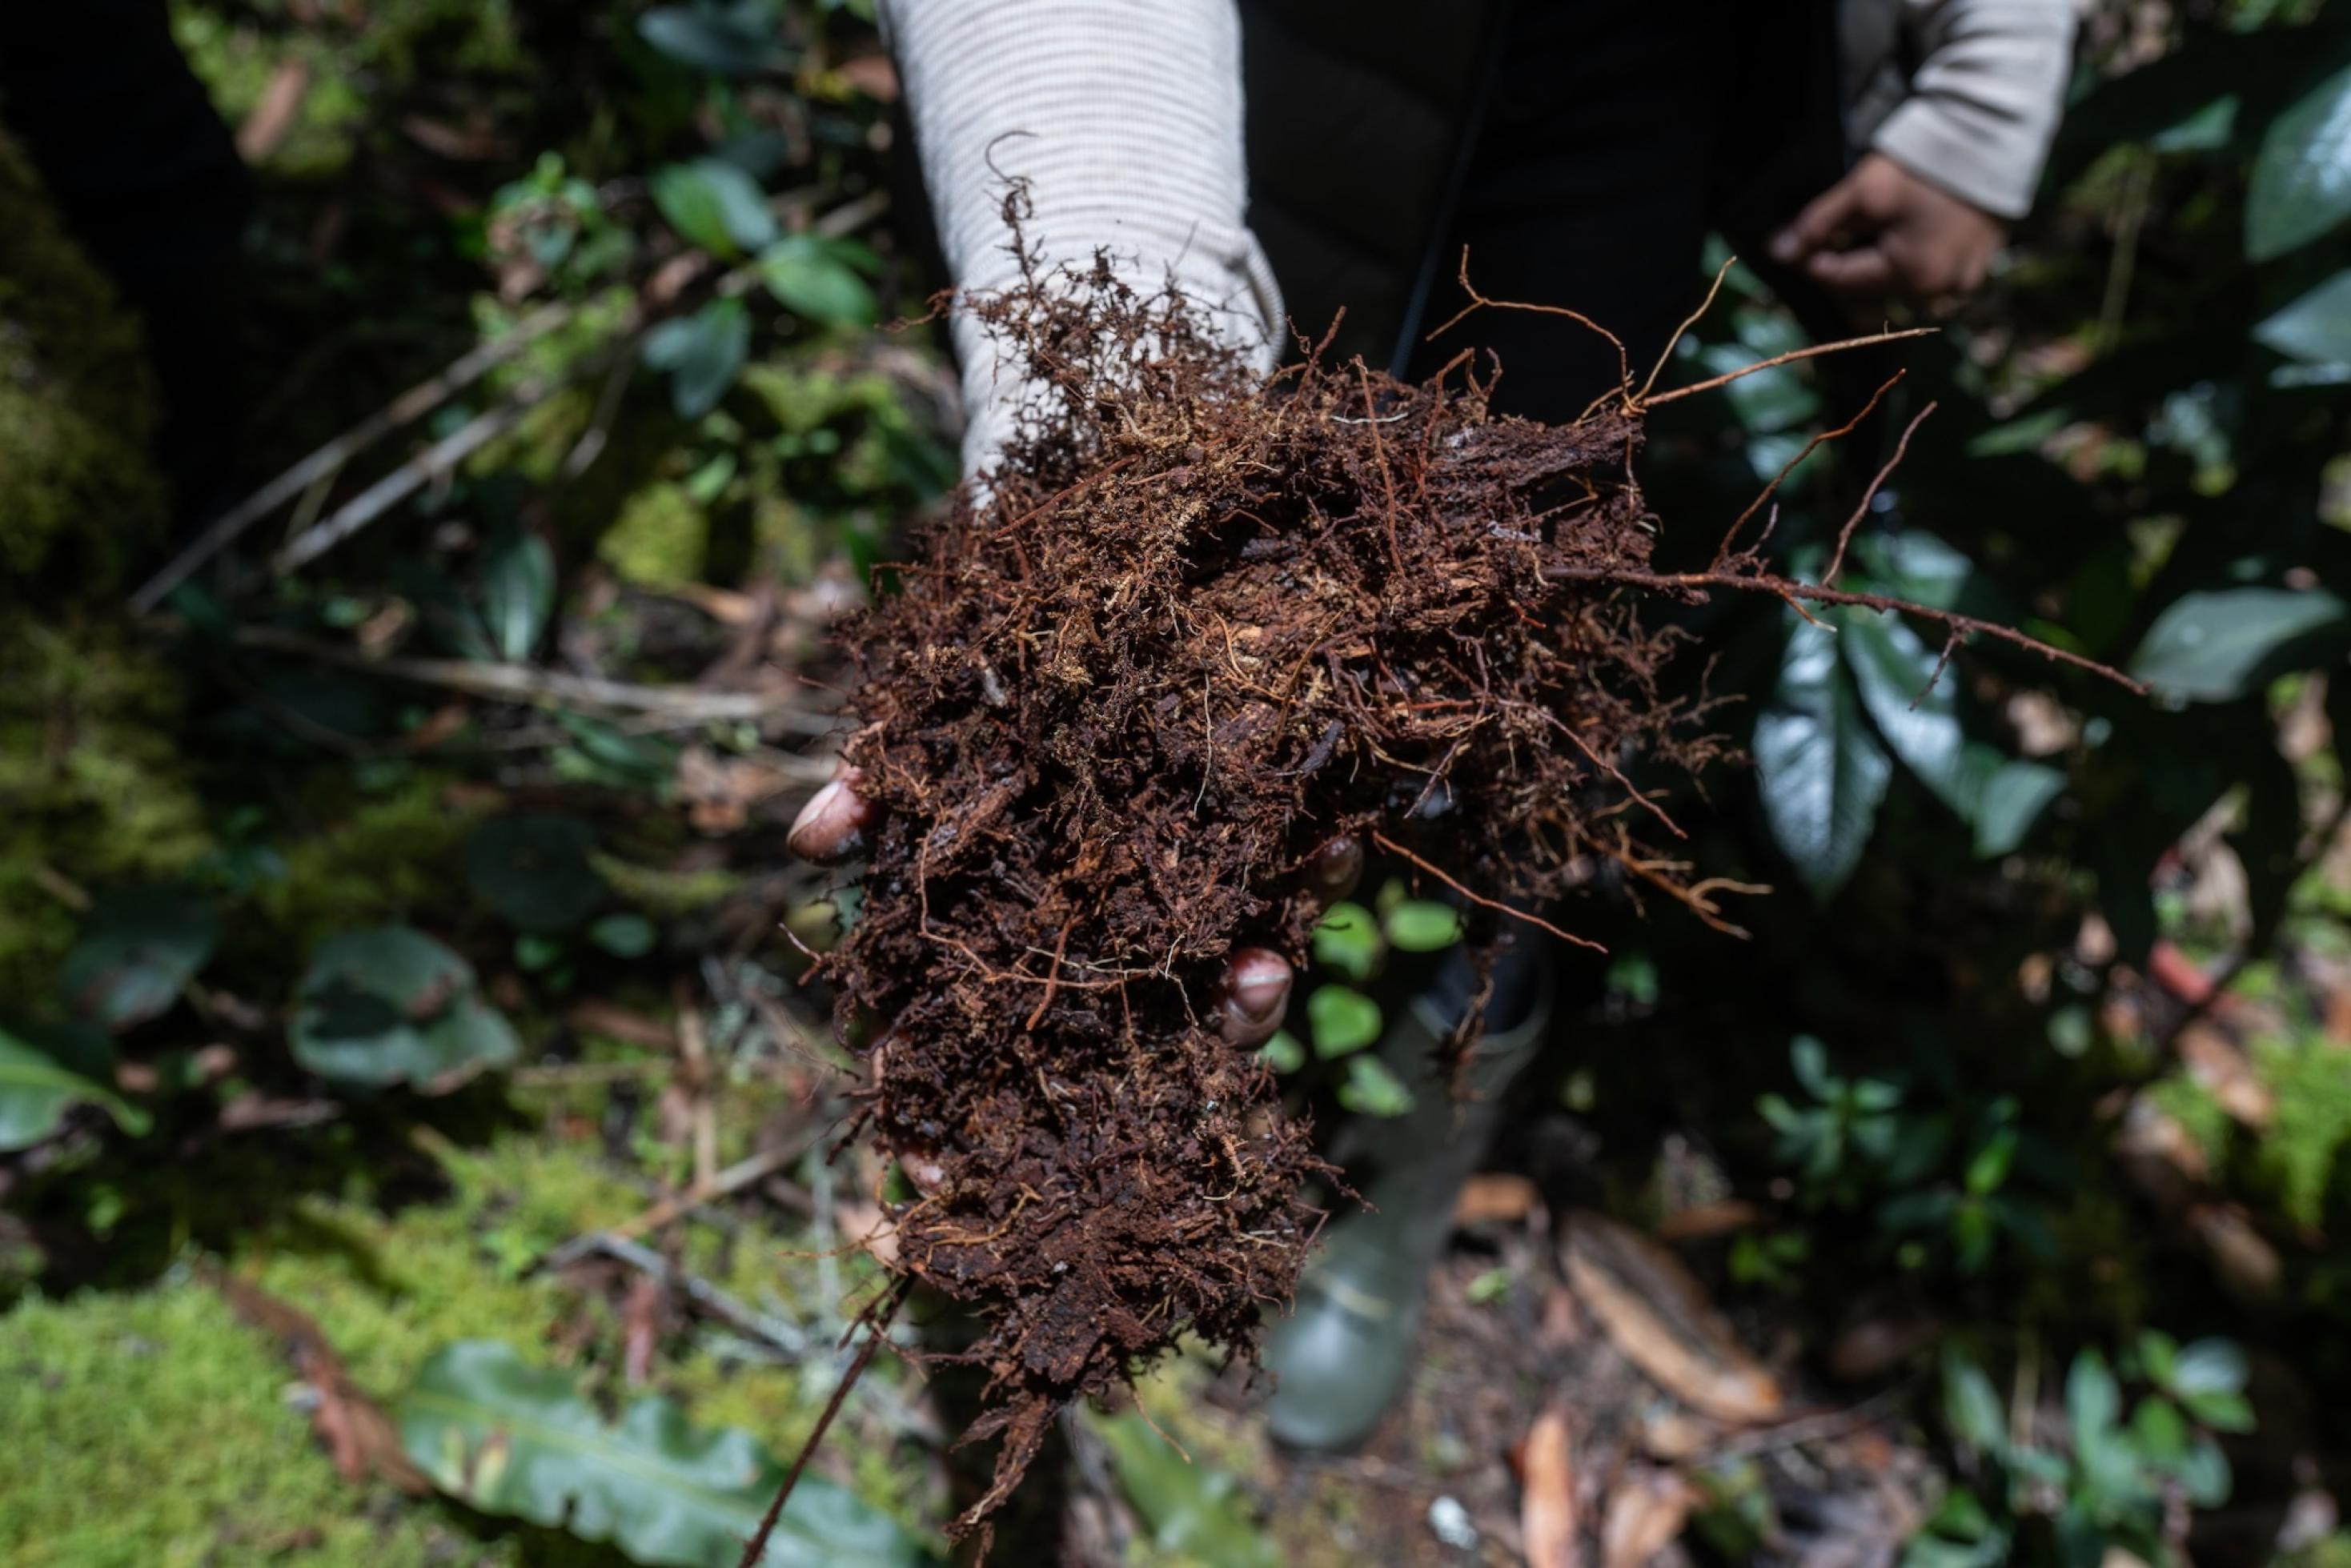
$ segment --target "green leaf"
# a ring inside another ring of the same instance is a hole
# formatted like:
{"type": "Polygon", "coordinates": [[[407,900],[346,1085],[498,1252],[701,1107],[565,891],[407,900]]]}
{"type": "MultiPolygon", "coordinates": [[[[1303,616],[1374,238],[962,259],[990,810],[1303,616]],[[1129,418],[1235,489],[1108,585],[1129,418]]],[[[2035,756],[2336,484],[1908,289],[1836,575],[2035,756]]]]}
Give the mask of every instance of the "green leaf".
{"type": "Polygon", "coordinates": [[[1943,1369],[1946,1422],[1954,1438],[1963,1446],[1983,1453],[1999,1455],[2007,1448],[2007,1428],[2001,1401],[1991,1382],[1981,1369],[1952,1351],[1945,1355],[1943,1369]]]}
{"type": "Polygon", "coordinates": [[[2236,1394],[2241,1392],[2250,1377],[2248,1361],[2241,1348],[2231,1341],[2205,1337],[2179,1349],[2171,1358],[2163,1385],[2184,1397],[2210,1393],[2236,1394]]]}
{"type": "Polygon", "coordinates": [[[2303,362],[2326,365],[2351,364],[2351,268],[2339,272],[2277,310],[2252,329],[2252,337],[2265,346],[2303,362]]]}
{"type": "Polygon", "coordinates": [[[544,539],[529,530],[505,524],[492,533],[483,564],[480,589],[482,613],[494,649],[505,662],[517,663],[528,660],[554,611],[555,569],[552,552],[544,539]]]}
{"type": "Polygon", "coordinates": [[[1187,1458],[1138,1413],[1131,1410],[1112,1417],[1087,1413],[1085,1423],[1107,1446],[1120,1487],[1148,1530],[1155,1559],[1245,1568],[1280,1568],[1284,1559],[1249,1517],[1245,1489],[1229,1470],[1187,1458]]]}
{"type": "Polygon", "coordinates": [[[1797,625],[1789,641],[1771,703],[1758,717],[1752,743],[1765,814],[1774,840],[1817,896],[1826,897],[1845,882],[1865,848],[1890,778],[1893,764],[1865,720],[1849,678],[1841,667],[1833,637],[1823,626],[1797,625]]]}
{"type": "Polygon", "coordinates": [[[826,325],[872,325],[878,314],[878,303],[871,287],[825,239],[799,234],[769,244],[759,256],[759,271],[764,285],[781,304],[808,319],[826,325]]]}
{"type": "Polygon", "coordinates": [[[2105,1441],[2116,1424],[2120,1409],[2120,1390],[2103,1355],[2095,1349],[2085,1349],[2076,1354],[2068,1372],[2065,1388],[2065,1406],[2076,1452],[2085,1458],[2105,1441]]]}
{"type": "Polygon", "coordinates": [[[468,839],[462,856],[467,883],[474,894],[496,913],[525,931],[543,933],[569,930],[588,920],[606,895],[606,884],[590,862],[596,844],[590,826],[579,818],[556,813],[523,811],[485,821],[468,839]]]}
{"type": "MultiPolygon", "coordinates": [[[[1821,402],[1796,368],[1785,366],[1753,372],[1729,383],[1722,390],[1740,424],[1752,435],[1784,431],[1803,424],[1818,413],[1821,402]]],[[[1708,346],[1699,356],[1708,375],[1730,374],[1772,356],[1741,345],[1708,346]]]]}
{"type": "Polygon", "coordinates": [[[1430,900],[1407,900],[1389,911],[1383,923],[1388,942],[1400,950],[1417,953],[1436,952],[1453,946],[1462,939],[1463,926],[1459,913],[1451,905],[1430,900]]]}
{"type": "Polygon", "coordinates": [[[1312,953],[1316,963],[1349,981],[1359,984],[1370,979],[1377,971],[1385,954],[1379,924],[1370,911],[1357,904],[1342,901],[1330,905],[1312,934],[1312,953]]]}
{"type": "Polygon", "coordinates": [[[59,988],[68,1006],[80,1017],[117,1032],[159,1015],[172,1007],[217,947],[219,915],[210,900],[185,892],[144,887],[110,894],[99,899],[58,971],[59,988]]]}
{"type": "Polygon", "coordinates": [[[777,240],[777,224],[759,185],[737,165],[707,157],[688,164],[669,165],[656,172],[648,183],[651,195],[664,218],[689,243],[729,259],[761,249],[777,240]]]}
{"type": "Polygon", "coordinates": [[[144,1113],[122,1101],[111,1089],[112,1047],[103,1032],[86,1024],[64,1024],[38,1030],[0,1028],[0,1153],[27,1148],[49,1137],[72,1104],[93,1103],[103,1107],[122,1129],[135,1136],[145,1134],[151,1123],[144,1113]]]}
{"type": "Polygon", "coordinates": [[[652,47],[682,64],[723,75],[740,76],[784,65],[778,20],[771,5],[761,0],[698,0],[695,4],[653,7],[638,19],[638,33],[652,47]]]}
{"type": "Polygon", "coordinates": [[[1415,1102],[1409,1088],[1377,1057],[1355,1056],[1349,1059],[1347,1080],[1340,1088],[1336,1096],[1343,1108],[1359,1114],[1387,1118],[1403,1115],[1411,1110],[1415,1102]]]}
{"type": "Polygon", "coordinates": [[[1258,1052],[1277,1072],[1290,1072],[1298,1071],[1305,1064],[1307,1054],[1304,1045],[1290,1031],[1283,1030],[1276,1032],[1258,1052]]]}
{"type": "Polygon", "coordinates": [[[642,352],[648,365],[670,371],[673,407],[680,418],[694,420],[712,411],[733,385],[747,356],[750,336],[748,308],[738,298],[721,298],[711,301],[690,317],[669,320],[647,334],[642,352]]]}
{"type": "Polygon", "coordinates": [[[321,943],[298,988],[297,1008],[287,1033],[294,1056],[305,1068],[332,1081],[370,1087],[406,1082],[434,1088],[480,1069],[510,1065],[519,1054],[519,1042],[505,1018],[480,999],[471,966],[435,940],[408,927],[390,926],[337,935],[321,943]]]}
{"type": "MultiPolygon", "coordinates": [[[[442,1491],[481,1512],[524,1519],[592,1542],[611,1542],[635,1562],[669,1568],[733,1568],[783,1478],[782,1466],[752,1435],[736,1428],[696,1428],[675,1402],[661,1396],[641,1399],[609,1424],[561,1371],[529,1367],[505,1343],[473,1340],[446,1346],[426,1363],[394,1412],[407,1455],[442,1491]]],[[[925,1561],[919,1542],[853,1494],[818,1475],[799,1479],[761,1561],[769,1568],[901,1568],[925,1561]]]]}
{"type": "Polygon", "coordinates": [[[1383,1021],[1380,1007],[1371,998],[1345,986],[1327,985],[1317,988],[1309,997],[1307,1010],[1315,1055],[1328,1061],[1360,1051],[1379,1039],[1383,1021]]]}
{"type": "Polygon", "coordinates": [[[2327,78],[2272,120],[2256,156],[2245,202],[2245,249],[2249,259],[2269,260],[2320,236],[2351,215],[2351,65],[2327,78]]]}
{"type": "Polygon", "coordinates": [[[2217,1430],[2237,1433],[2252,1431],[2256,1424],[2255,1413],[2249,1400],[2241,1393],[2209,1391],[2184,1395],[2183,1401],[2197,1420],[2217,1430]]]}
{"type": "Polygon", "coordinates": [[[2167,607],[2144,636],[2130,664],[2130,673],[2167,695],[2199,701],[2226,701],[2245,694],[2263,675],[2271,658],[2302,637],[2341,627],[2347,618],[2344,602],[2327,591],[2250,587],[2189,592],[2167,607]]]}
{"type": "Polygon", "coordinates": [[[2021,843],[2046,809],[2065,789],[2066,775],[2057,768],[2036,761],[2011,759],[2003,762],[1984,779],[1974,810],[1974,852],[1981,859],[2007,854],[2021,843]]]}
{"type": "Polygon", "coordinates": [[[651,921],[642,915],[632,912],[617,912],[596,920],[588,931],[590,942],[607,953],[624,959],[641,958],[652,950],[656,939],[656,931],[651,921]]]}
{"type": "Polygon", "coordinates": [[[1855,678],[1865,708],[1891,751],[1937,796],[1964,819],[1971,820],[1984,783],[2001,759],[1987,747],[1971,747],[1962,730],[1957,710],[1956,680],[1947,669],[1935,680],[1938,657],[1903,621],[1857,609],[1840,617],[1838,642],[1855,678]]]}

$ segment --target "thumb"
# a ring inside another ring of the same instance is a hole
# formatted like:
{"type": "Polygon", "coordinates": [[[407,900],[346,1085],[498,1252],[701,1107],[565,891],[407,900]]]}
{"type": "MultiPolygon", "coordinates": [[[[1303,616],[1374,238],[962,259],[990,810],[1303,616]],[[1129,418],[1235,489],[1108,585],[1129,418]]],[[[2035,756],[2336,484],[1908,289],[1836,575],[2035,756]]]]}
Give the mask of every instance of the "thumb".
{"type": "Polygon", "coordinates": [[[1856,209],[1856,190],[1855,181],[1849,174],[1809,203],[1788,225],[1773,237],[1769,249],[1774,259],[1791,266],[1828,246],[1856,209]]]}

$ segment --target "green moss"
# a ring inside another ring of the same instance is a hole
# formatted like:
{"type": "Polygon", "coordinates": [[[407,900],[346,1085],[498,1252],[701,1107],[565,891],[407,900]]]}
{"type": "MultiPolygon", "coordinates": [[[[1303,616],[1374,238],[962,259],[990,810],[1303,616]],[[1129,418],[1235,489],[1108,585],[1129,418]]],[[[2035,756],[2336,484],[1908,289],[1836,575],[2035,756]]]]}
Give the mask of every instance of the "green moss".
{"type": "Polygon", "coordinates": [[[623,580],[646,586],[699,580],[705,568],[709,540],[709,517],[681,484],[657,481],[626,498],[617,519],[598,543],[598,556],[623,580]]]}
{"type": "Polygon", "coordinates": [[[647,866],[601,854],[593,857],[592,863],[625,901],[658,922],[668,922],[705,909],[729,895],[743,881],[741,873],[719,865],[687,871],[674,871],[647,866]]]}
{"type": "Polygon", "coordinates": [[[274,1343],[236,1322],[212,1290],[185,1281],[150,1292],[27,1301],[0,1318],[0,1559],[25,1568],[154,1568],[241,1562],[384,1565],[514,1562],[509,1551],[477,1542],[433,1508],[385,1511],[389,1493],[344,1482],[314,1440],[308,1418],[284,1397],[291,1371],[274,1343]]]}
{"type": "Polygon", "coordinates": [[[306,801],[299,819],[327,824],[308,836],[285,845],[286,874],[261,890],[260,903],[273,927],[273,940],[290,940],[301,953],[329,933],[403,919],[446,899],[457,881],[455,859],[479,812],[450,803],[445,777],[420,772],[382,794],[358,793],[348,775],[321,776],[316,786],[328,795],[306,801]]]}
{"type": "Polygon", "coordinates": [[[154,417],[152,392],[135,321],[115,298],[110,286],[64,233],[33,172],[10,141],[0,141],[0,579],[23,583],[37,573],[77,598],[108,596],[118,589],[126,561],[162,524],[163,495],[147,457],[154,417]]]}
{"type": "Polygon", "coordinates": [[[2351,1054],[2322,1038],[2256,1040],[2252,1052],[2255,1066],[2275,1094],[2276,1117],[2257,1147],[2258,1167],[2276,1186],[2280,1209],[2297,1224],[2316,1228],[2325,1223],[2339,1154],[2351,1139],[2351,1054]]]}
{"type": "Polygon", "coordinates": [[[69,620],[48,623],[19,617],[0,628],[0,996],[18,998],[45,993],[56,962],[71,941],[78,918],[50,890],[55,874],[86,886],[167,878],[186,869],[211,848],[200,806],[174,737],[182,695],[164,655],[134,643],[118,625],[69,620]]]}

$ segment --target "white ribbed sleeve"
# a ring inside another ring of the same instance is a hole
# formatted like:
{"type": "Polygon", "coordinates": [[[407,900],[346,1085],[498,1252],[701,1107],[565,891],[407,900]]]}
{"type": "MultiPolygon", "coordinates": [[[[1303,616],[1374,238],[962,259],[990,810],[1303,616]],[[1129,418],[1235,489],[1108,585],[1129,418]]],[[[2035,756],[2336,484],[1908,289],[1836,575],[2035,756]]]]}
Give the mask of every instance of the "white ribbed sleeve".
{"type": "Polygon", "coordinates": [[[1910,94],[1871,139],[1875,147],[1915,172],[1982,209],[2006,218],[2020,218],[2028,211],[2061,114],[2075,29],[2074,0],[1903,0],[1906,26],[1919,43],[1922,63],[1912,78],[1910,94]]]}
{"type": "MultiPolygon", "coordinates": [[[[1034,212],[1025,226],[1030,250],[1048,263],[1086,266],[1103,248],[1124,277],[1150,292],[1169,277],[1269,366],[1282,310],[1270,270],[1247,225],[1239,26],[1232,0],[883,0],[883,21],[896,57],[945,257],[959,290],[999,288],[1018,278],[1002,210],[1006,175],[1027,179],[1034,212]]],[[[998,452],[1022,390],[974,321],[958,311],[950,326],[963,363],[967,472],[977,472],[998,452]]]]}

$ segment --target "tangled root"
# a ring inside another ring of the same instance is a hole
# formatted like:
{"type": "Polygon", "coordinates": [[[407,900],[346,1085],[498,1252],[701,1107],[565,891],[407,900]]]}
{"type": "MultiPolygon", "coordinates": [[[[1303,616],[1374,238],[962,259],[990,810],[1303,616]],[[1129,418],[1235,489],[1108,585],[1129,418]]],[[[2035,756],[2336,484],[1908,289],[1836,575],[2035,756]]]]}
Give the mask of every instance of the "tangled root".
{"type": "Polygon", "coordinates": [[[919,538],[899,583],[849,634],[863,680],[847,758],[889,813],[872,846],[862,920],[827,962],[843,1014],[888,1021],[871,1054],[870,1124],[922,1188],[895,1216],[900,1267],[976,1313],[991,1404],[972,1435],[1003,1439],[993,1490],[956,1524],[967,1531],[1005,1499],[1068,1402],[1119,1385],[1186,1333],[1249,1354],[1261,1309],[1288,1302],[1315,1226],[1300,1189],[1322,1167],[1256,1053],[1224,1042],[1207,997],[1237,940],[1302,957],[1320,909],[1297,875],[1316,848],[1342,832],[1369,836],[1489,909],[1543,906],[1607,858],[1646,872],[1633,833],[1656,810],[1621,771],[1635,755],[1693,767],[1712,749],[1656,685],[1673,633],[1645,627],[1610,576],[1646,572],[1653,528],[1627,467],[1643,436],[1632,400],[1561,427],[1496,417],[1466,362],[1418,388],[1319,357],[1268,379],[1217,343],[1176,295],[1139,295],[1100,262],[968,303],[1042,386],[987,495],[967,495],[919,538]]]}

